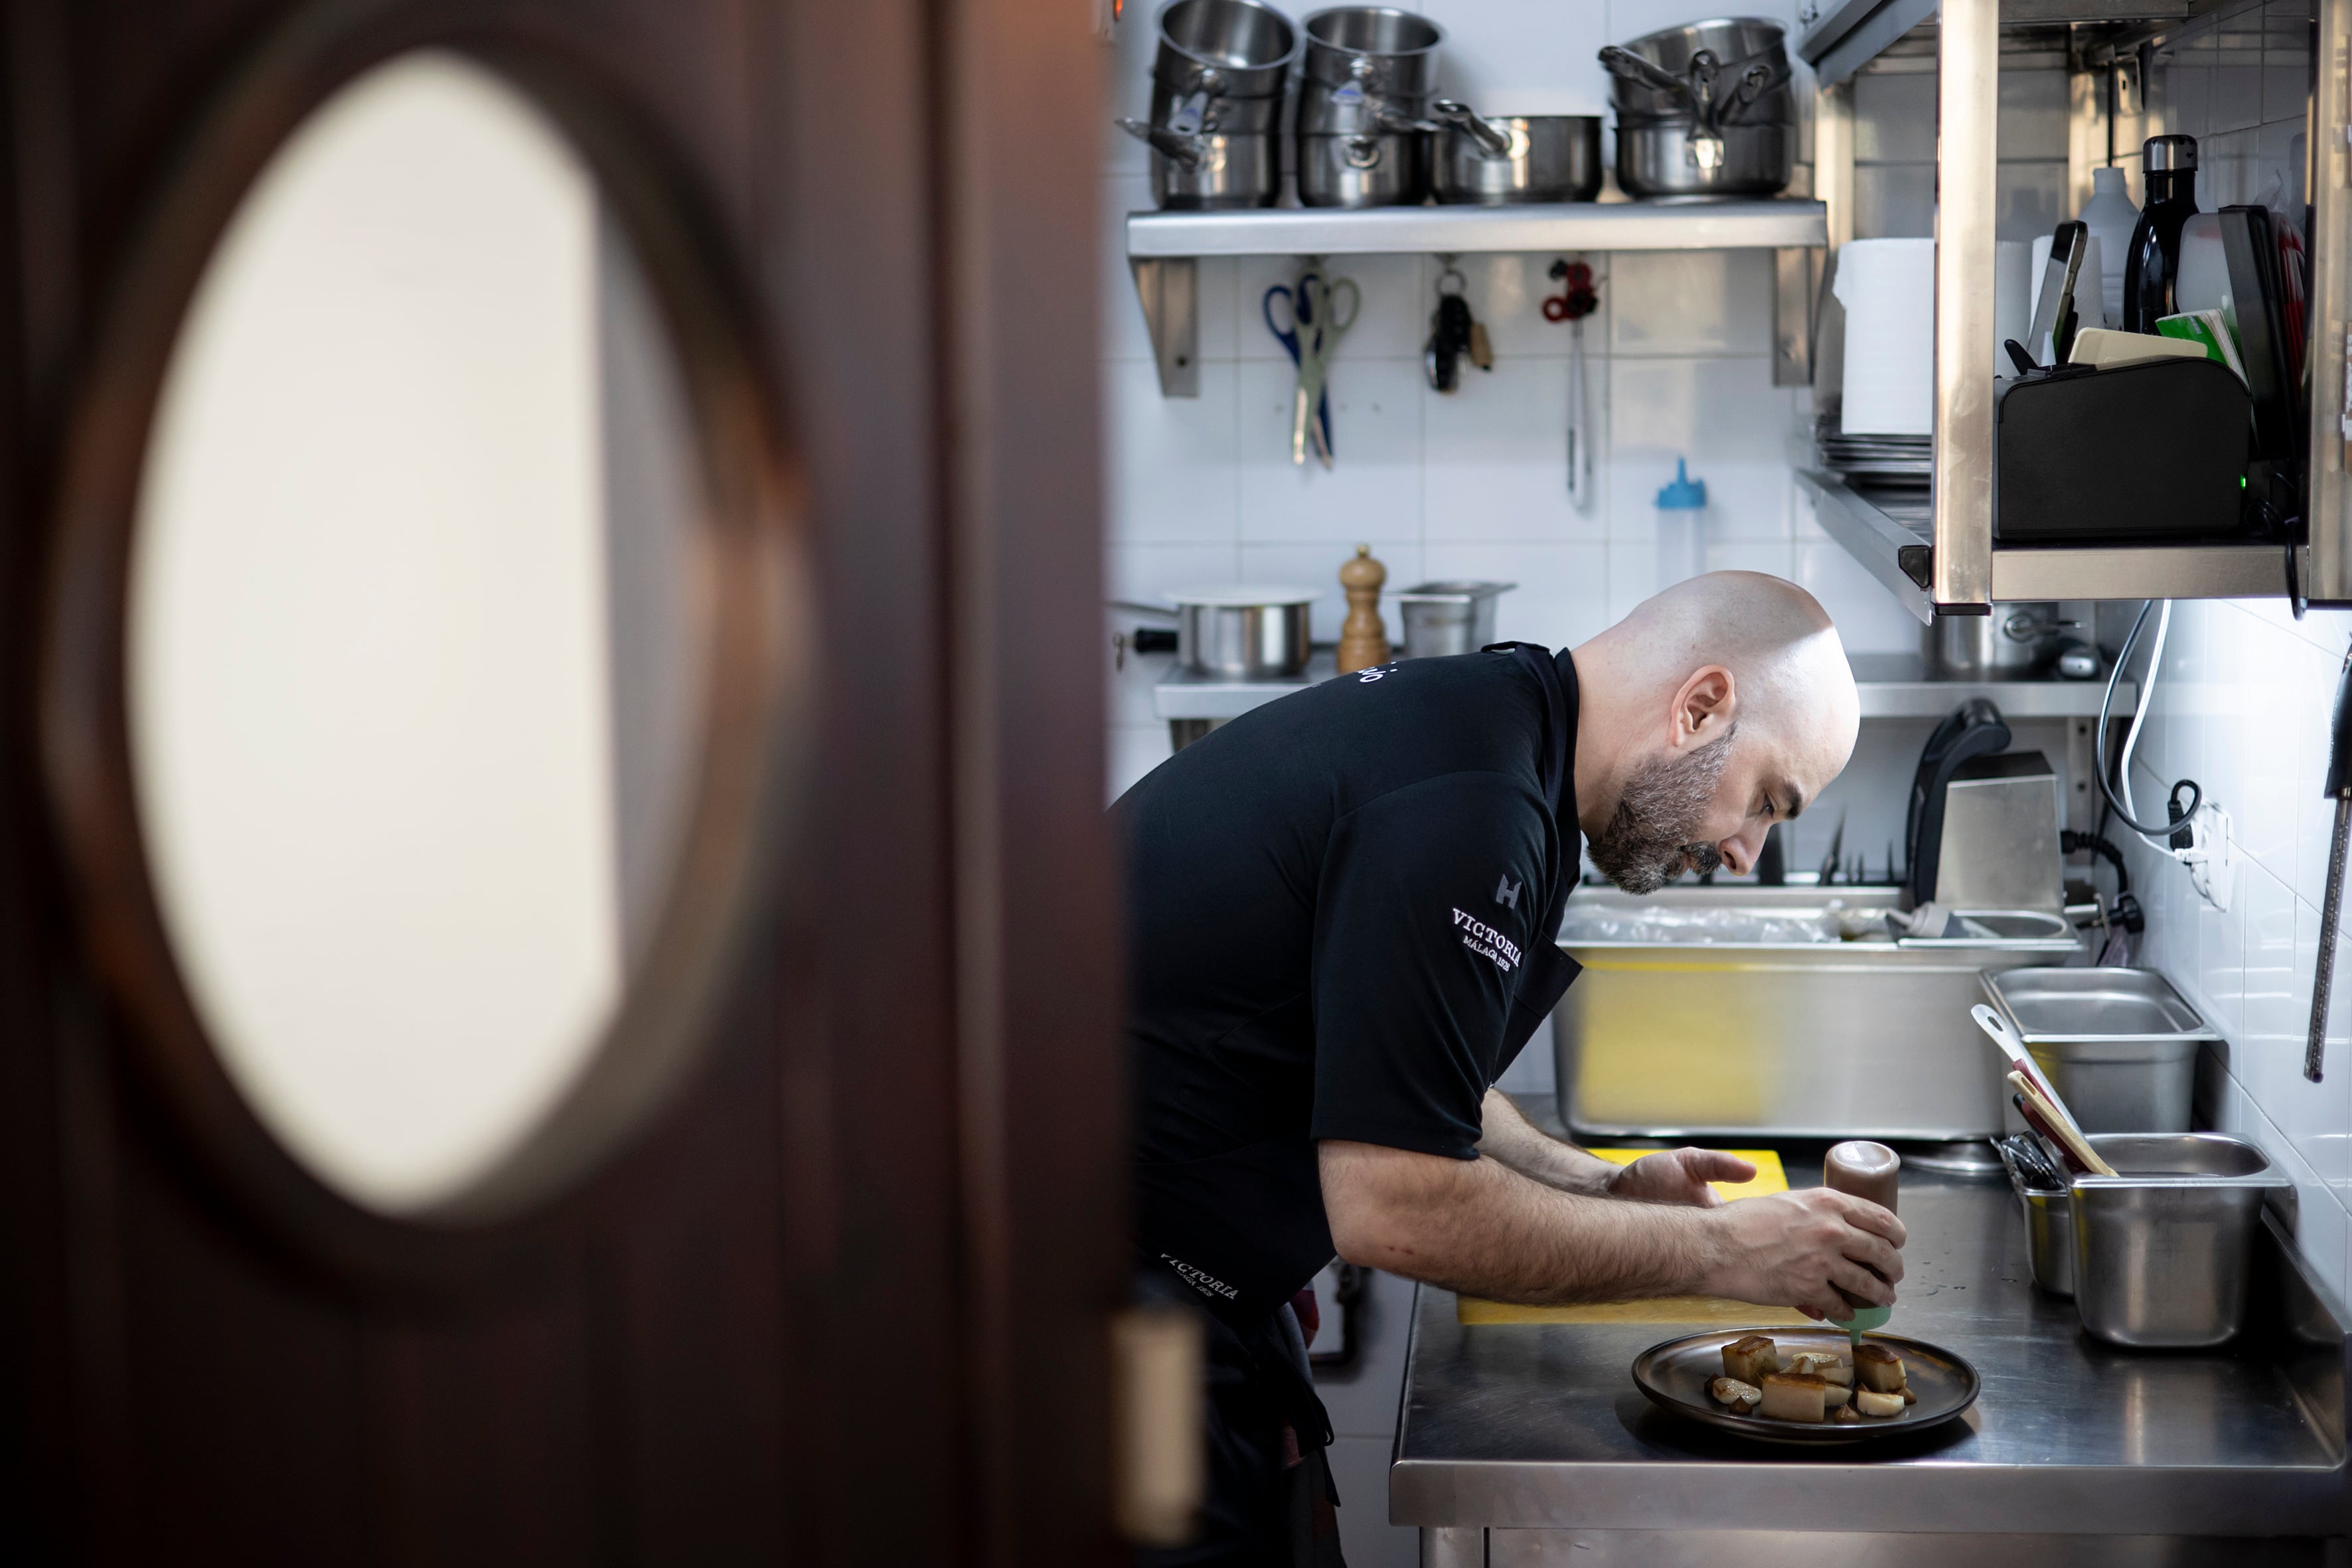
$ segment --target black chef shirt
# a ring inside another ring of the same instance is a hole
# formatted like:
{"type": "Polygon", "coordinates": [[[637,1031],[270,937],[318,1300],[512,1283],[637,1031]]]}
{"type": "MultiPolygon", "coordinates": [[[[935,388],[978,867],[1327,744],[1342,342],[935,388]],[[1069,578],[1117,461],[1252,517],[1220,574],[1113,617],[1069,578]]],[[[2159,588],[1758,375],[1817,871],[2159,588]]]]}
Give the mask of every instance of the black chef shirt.
{"type": "MultiPolygon", "coordinates": [[[[1505,1043],[1525,966],[1555,941],[1559,900],[1581,864],[1571,781],[1578,689],[1571,658],[1527,649],[1401,662],[1336,679],[1246,713],[1182,750],[1128,792],[1113,809],[1129,858],[1130,1042],[1135,1141],[1147,1224],[1153,1209],[1151,1175],[1250,1149],[1345,1139],[1465,1160],[1475,1157],[1483,1098],[1525,1038],[1505,1043]],[[1558,672],[1563,734],[1554,738],[1548,693],[1528,658],[1547,659],[1558,672]],[[1548,757],[1562,758],[1556,802],[1543,789],[1548,757]]],[[[1310,1200],[1320,1228],[1319,1190],[1307,1194],[1292,1159],[1292,1206],[1310,1200]]]]}

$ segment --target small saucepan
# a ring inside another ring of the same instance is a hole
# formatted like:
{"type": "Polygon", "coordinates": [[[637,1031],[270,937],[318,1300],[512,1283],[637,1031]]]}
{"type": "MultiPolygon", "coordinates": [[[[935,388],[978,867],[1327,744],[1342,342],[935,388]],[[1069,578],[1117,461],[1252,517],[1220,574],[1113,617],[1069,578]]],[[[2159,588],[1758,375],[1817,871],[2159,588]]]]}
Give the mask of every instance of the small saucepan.
{"type": "Polygon", "coordinates": [[[1485,117],[1454,100],[1433,100],[1430,114],[1443,126],[1436,138],[1433,188],[1439,203],[1466,205],[1501,205],[1591,201],[1603,184],[1600,117],[1565,115],[1485,117]]]}
{"type": "Polygon", "coordinates": [[[1318,595],[1313,591],[1250,585],[1214,586],[1167,595],[1178,607],[1178,665],[1195,675],[1240,681],[1293,679],[1304,673],[1309,658],[1309,609],[1318,595]]]}

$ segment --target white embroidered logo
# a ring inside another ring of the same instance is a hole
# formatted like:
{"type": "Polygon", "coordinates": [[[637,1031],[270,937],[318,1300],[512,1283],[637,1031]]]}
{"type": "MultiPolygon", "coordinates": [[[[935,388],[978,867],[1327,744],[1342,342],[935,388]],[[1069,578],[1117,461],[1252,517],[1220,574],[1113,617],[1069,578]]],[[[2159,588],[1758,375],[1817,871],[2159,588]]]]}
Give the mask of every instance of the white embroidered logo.
{"type": "Polygon", "coordinates": [[[1515,969],[1522,960],[1521,951],[1502,933],[1454,908],[1452,912],[1454,925],[1463,932],[1462,942],[1465,947],[1491,960],[1506,973],[1515,969]]]}
{"type": "Polygon", "coordinates": [[[1378,681],[1389,674],[1393,673],[1397,666],[1393,664],[1379,666],[1367,668],[1359,675],[1360,683],[1370,683],[1378,681]]]}
{"type": "Polygon", "coordinates": [[[1237,1300],[1237,1290],[1197,1268],[1163,1253],[1162,1259],[1192,1287],[1205,1295],[1212,1294],[1237,1300]]]}
{"type": "Polygon", "coordinates": [[[1495,894],[1495,902],[1514,910],[1523,884],[1513,884],[1507,876],[1498,879],[1498,885],[1495,894]]]}

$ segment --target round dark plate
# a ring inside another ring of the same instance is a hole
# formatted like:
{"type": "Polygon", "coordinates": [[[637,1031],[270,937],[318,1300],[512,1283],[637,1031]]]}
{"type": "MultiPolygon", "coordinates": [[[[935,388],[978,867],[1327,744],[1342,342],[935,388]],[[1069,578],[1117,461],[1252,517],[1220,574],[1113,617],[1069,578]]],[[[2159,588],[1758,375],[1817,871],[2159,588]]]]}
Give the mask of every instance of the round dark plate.
{"type": "Polygon", "coordinates": [[[1708,1396],[1707,1384],[1723,1373],[1722,1346],[1761,1331],[1774,1341],[1784,1362],[1796,1350],[1829,1351],[1850,1356],[1851,1343],[1845,1332],[1832,1329],[1769,1328],[1716,1330],[1664,1342],[1643,1352],[1633,1363],[1633,1377],[1644,1395],[1665,1409],[1712,1426],[1760,1441],[1806,1445],[1872,1443],[1921,1431],[1959,1416],[1977,1401],[1979,1377],[1971,1364],[1953,1353],[1913,1339],[1889,1334],[1867,1334],[1865,1340],[1893,1348],[1904,1360],[1907,1383],[1918,1400],[1900,1416],[1815,1424],[1735,1415],[1708,1396]]]}

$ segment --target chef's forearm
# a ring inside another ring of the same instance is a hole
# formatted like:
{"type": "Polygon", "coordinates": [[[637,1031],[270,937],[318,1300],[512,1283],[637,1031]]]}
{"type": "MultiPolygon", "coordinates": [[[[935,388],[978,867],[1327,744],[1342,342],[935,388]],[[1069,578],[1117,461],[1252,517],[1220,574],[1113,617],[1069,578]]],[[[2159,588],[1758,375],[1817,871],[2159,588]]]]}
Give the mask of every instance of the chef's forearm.
{"type": "Polygon", "coordinates": [[[1705,1290],[1713,1258],[1709,1211],[1616,1202],[1540,1184],[1490,1158],[1459,1161],[1370,1145],[1326,1141],[1318,1145],[1321,1184],[1335,1243],[1342,1258],[1487,1299],[1538,1304],[1616,1300],[1705,1290]]]}
{"type": "Polygon", "coordinates": [[[1607,1196],[1609,1181],[1621,1169],[1537,1129],[1503,1093],[1489,1089],[1482,1104],[1482,1133],[1477,1146],[1479,1152],[1544,1185],[1563,1191],[1595,1196],[1607,1196]]]}

